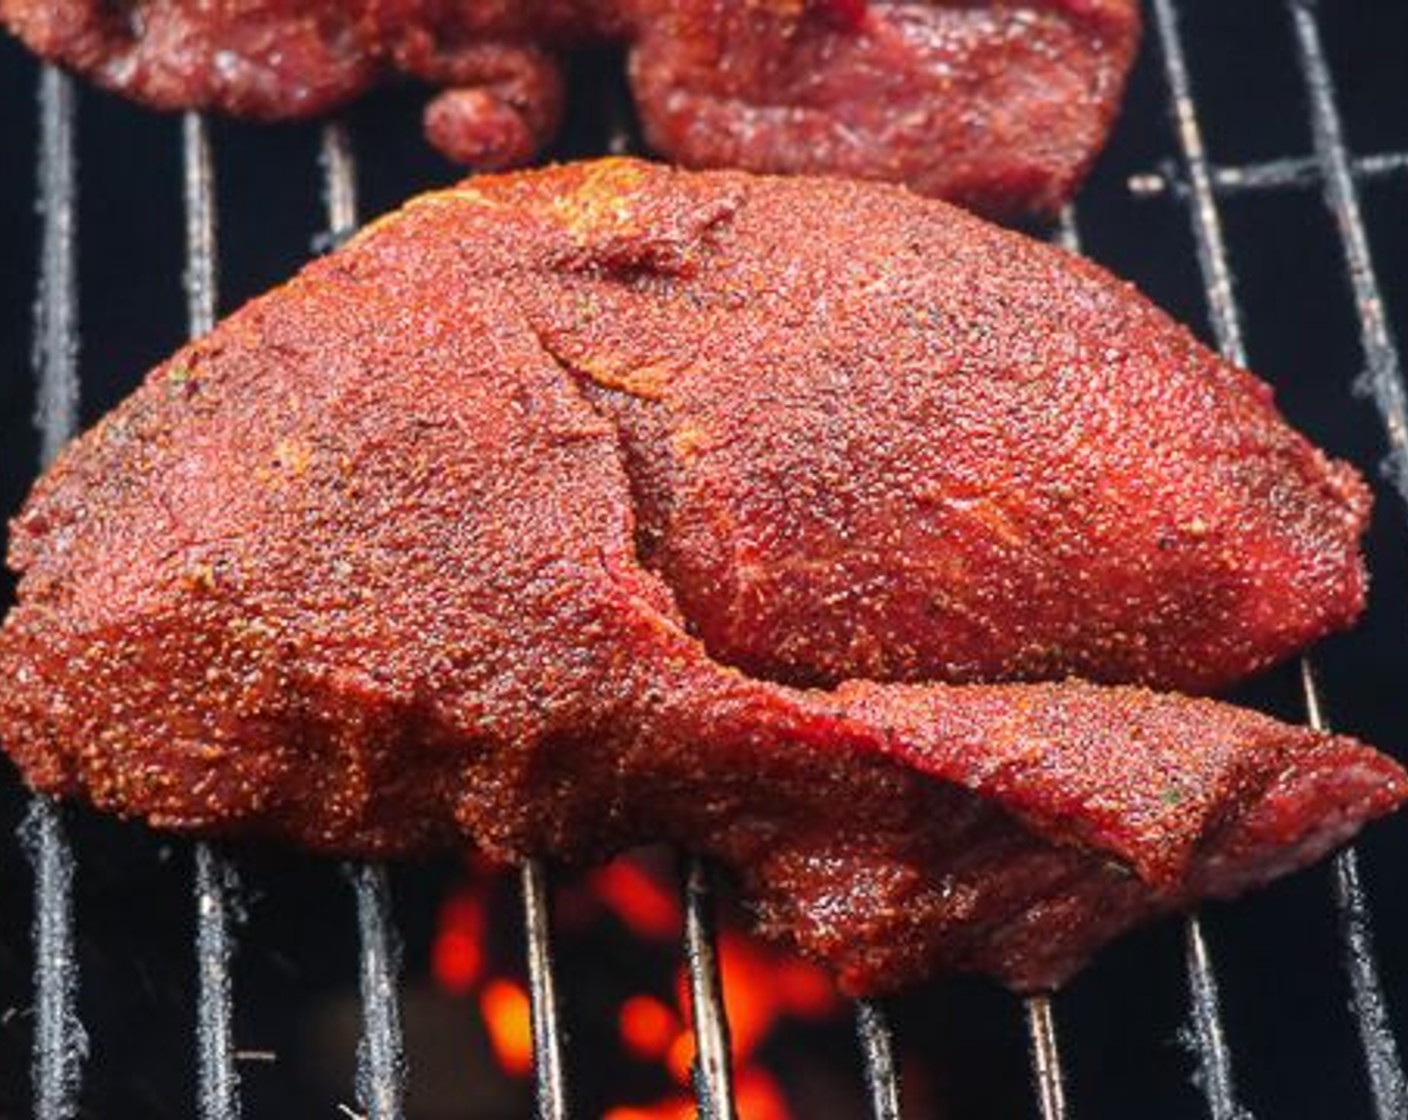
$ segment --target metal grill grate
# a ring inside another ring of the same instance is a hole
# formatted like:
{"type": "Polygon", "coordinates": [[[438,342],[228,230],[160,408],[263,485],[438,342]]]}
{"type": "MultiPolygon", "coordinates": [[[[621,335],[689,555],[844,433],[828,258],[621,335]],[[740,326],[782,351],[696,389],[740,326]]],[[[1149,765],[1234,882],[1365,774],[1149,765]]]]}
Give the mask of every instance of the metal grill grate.
{"type": "MultiPolygon", "coordinates": [[[[1319,189],[1336,222],[1368,372],[1365,380],[1389,441],[1394,485],[1408,501],[1408,413],[1399,354],[1389,327],[1359,201],[1359,183],[1408,175],[1408,151],[1353,156],[1347,148],[1315,7],[1300,0],[1285,3],[1309,104],[1314,154],[1237,166],[1215,166],[1205,149],[1174,0],[1151,0],[1152,28],[1162,64],[1179,151],[1167,168],[1131,177],[1130,190],[1139,197],[1165,196],[1187,206],[1214,337],[1225,356],[1245,365],[1242,317],[1219,213],[1220,198],[1250,192],[1319,189]]],[[[34,354],[43,465],[75,434],[78,411],[76,95],[69,77],[45,67],[39,81],[39,199],[42,233],[34,354]]],[[[78,978],[74,948],[73,858],[59,806],[35,797],[23,829],[35,881],[35,1032],[32,1103],[38,1120],[67,1120],[78,1115],[85,1035],[76,1013],[78,978]]],[[[209,845],[195,846],[198,998],[198,1111],[204,1120],[236,1120],[241,1110],[232,1034],[233,994],[230,971],[238,906],[236,871],[230,861],[209,845]]],[[[403,1114],[405,1063],[397,994],[398,948],[385,869],[359,864],[348,868],[361,946],[362,1035],[358,1061],[357,1102],[367,1120],[398,1120],[403,1114]]],[[[1379,1120],[1408,1117],[1408,1081],[1391,1028],[1372,942],[1369,906],[1352,848],[1335,858],[1332,893],[1344,947],[1352,1011],[1379,1120]]],[[[726,1020],[717,965],[708,868],[692,857],[682,857],[681,882],[697,1051],[695,1080],[700,1116],[729,1120],[735,1115],[726,1020]]],[[[568,1103],[553,965],[547,870],[535,861],[520,870],[532,1002],[537,1114],[547,1120],[566,1118],[568,1103]]],[[[192,113],[183,122],[187,246],[186,285],[190,334],[204,334],[216,319],[218,262],[212,152],[206,122],[192,113]]],[[[1184,943],[1194,1042],[1208,1114],[1215,1120],[1243,1120],[1250,1115],[1238,1100],[1211,953],[1199,920],[1187,920],[1184,943]]],[[[1042,996],[1023,1003],[1037,1109],[1044,1120],[1066,1117],[1067,1082],[1057,1043],[1054,1002],[1042,996]]],[[[879,1120],[899,1117],[899,1083],[891,1028],[877,1004],[856,1005],[856,1022],[872,1113],[879,1120]]],[[[357,223],[356,160],[347,130],[331,123],[321,136],[328,232],[335,243],[357,223]]],[[[1325,727],[1322,699],[1308,658],[1300,672],[1307,721],[1325,727]]],[[[618,103],[606,147],[615,153],[637,147],[618,103]]],[[[1077,213],[1069,209],[1054,234],[1067,248],[1079,250],[1077,213]]]]}
{"type": "MultiPolygon", "coordinates": [[[[36,312],[34,362],[38,384],[41,466],[48,464],[76,431],[78,414],[76,205],[77,195],[75,96],[70,77],[46,67],[40,78],[39,206],[42,218],[39,294],[36,312]]],[[[78,978],[74,948],[73,859],[60,808],[48,799],[36,797],[27,820],[29,850],[35,876],[36,1039],[33,1062],[34,1104],[37,1120],[65,1120],[77,1114],[81,1062],[86,1042],[76,1012],[78,978]]]]}

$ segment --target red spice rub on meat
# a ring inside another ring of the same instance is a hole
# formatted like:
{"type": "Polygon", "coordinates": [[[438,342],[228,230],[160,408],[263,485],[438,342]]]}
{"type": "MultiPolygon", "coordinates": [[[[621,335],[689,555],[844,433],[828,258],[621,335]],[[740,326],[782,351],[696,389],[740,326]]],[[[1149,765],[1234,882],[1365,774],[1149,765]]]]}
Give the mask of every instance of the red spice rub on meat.
{"type": "Polygon", "coordinates": [[[667,171],[631,161],[480,180],[420,198],[176,355],[50,469],[12,529],[21,596],[0,634],[0,737],[34,786],[185,831],[273,837],[340,853],[401,854],[469,838],[497,857],[591,858],[648,838],[689,844],[729,864],[764,930],[830,964],[850,992],[875,992],[947,967],[981,970],[1023,990],[1058,984],[1111,936],[1148,916],[1251,886],[1315,858],[1408,795],[1401,768],[1370,748],[1210,701],[1086,683],[938,684],[944,678],[1092,673],[1198,686],[1234,678],[1353,616],[1360,604],[1363,485],[1280,422],[1260,384],[1205,352],[1136,294],[1085,263],[901,191],[858,184],[667,171]]]}
{"type": "Polygon", "coordinates": [[[426,110],[428,136],[449,156],[483,170],[523,164],[553,135],[562,112],[561,52],[574,46],[615,41],[628,42],[631,79],[647,140],[661,153],[690,166],[737,166],[760,171],[829,173],[895,181],[993,214],[1052,213],[1072,194],[1108,132],[1137,43],[1139,22],[1136,0],[1044,0],[958,4],[894,0],[270,0],[129,0],[0,0],[0,20],[39,53],[73,67],[107,87],[162,108],[210,108],[259,119],[301,118],[329,111],[397,73],[449,88],[426,110]]]}

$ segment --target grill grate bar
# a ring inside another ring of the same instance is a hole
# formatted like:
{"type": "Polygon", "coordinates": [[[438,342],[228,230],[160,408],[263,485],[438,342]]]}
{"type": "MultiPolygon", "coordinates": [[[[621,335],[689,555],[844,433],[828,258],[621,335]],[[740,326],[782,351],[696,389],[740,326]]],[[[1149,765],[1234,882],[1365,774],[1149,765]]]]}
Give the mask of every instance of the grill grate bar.
{"type": "Polygon", "coordinates": [[[1050,996],[1042,995],[1027,998],[1024,1003],[1034,1081],[1041,1120],[1064,1120],[1067,1115],[1065,1096],[1065,1079],[1059,1050],[1050,996]]]}
{"type": "Polygon", "coordinates": [[[200,113],[188,112],[182,118],[184,196],[186,223],[186,254],[184,284],[187,300],[188,335],[193,338],[206,334],[213,328],[218,300],[218,274],[216,240],[216,205],[213,155],[208,122],[200,113]]]}
{"type": "Polygon", "coordinates": [[[1380,1120],[1401,1120],[1408,1115],[1408,1088],[1395,1036],[1390,1023],[1373,941],[1368,901],[1360,878],[1357,852],[1351,847],[1338,852],[1333,864],[1333,888],[1341,935],[1345,942],[1346,966],[1351,992],[1351,1004],[1366,1059],[1376,1115],[1380,1120]]]}
{"type": "Polygon", "coordinates": [[[198,1081],[199,1116],[204,1120],[235,1120],[241,1114],[232,1034],[233,1000],[230,966],[234,950],[231,915],[238,887],[234,867],[204,842],[195,848],[196,881],[198,986],[197,1003],[198,1081]]]}
{"type": "Polygon", "coordinates": [[[718,959],[714,891],[711,873],[703,860],[692,854],[683,857],[682,889],[685,921],[685,948],[690,984],[690,1007],[696,1050],[693,1071],[699,1120],[736,1120],[728,1024],[723,999],[718,959]]]}
{"type": "MultiPolygon", "coordinates": [[[[76,430],[78,411],[78,341],[76,96],[71,77],[53,66],[42,68],[38,87],[39,143],[39,208],[42,215],[40,269],[32,355],[38,398],[36,421],[41,439],[41,465],[47,465],[76,430]]],[[[82,1062],[87,1043],[77,1012],[78,969],[74,943],[73,857],[58,804],[41,795],[32,800],[21,834],[35,876],[34,954],[36,959],[35,1044],[32,1062],[34,1114],[38,1120],[68,1120],[78,1114],[82,1062]]]]}
{"type": "MultiPolygon", "coordinates": [[[[1172,112],[1189,189],[1190,217],[1213,333],[1223,355],[1238,365],[1246,365],[1245,346],[1234,291],[1234,282],[1214,195],[1210,168],[1201,133],[1173,0],[1153,0],[1152,6],[1161,47],[1172,112]]],[[[1213,1120],[1236,1120],[1248,1114],[1237,1104],[1230,1054],[1222,1024],[1217,983],[1201,920],[1192,915],[1185,925],[1185,952],[1192,1002],[1191,1042],[1197,1053],[1201,1085],[1213,1120]]]]}
{"type": "Polygon", "coordinates": [[[1077,212],[1074,204],[1068,204],[1062,208],[1058,216],[1052,240],[1062,248],[1072,253],[1079,254],[1083,251],[1077,212]]]}
{"type": "Polygon", "coordinates": [[[1247,1120],[1251,1114],[1237,1103],[1230,1056],[1221,1019],[1220,1000],[1216,978],[1201,921],[1197,915],[1190,915],[1185,922],[1185,956],[1192,1001],[1192,1019],[1190,1039],[1198,1057],[1201,1086],[1214,1120],[1247,1120]]]}
{"type": "Polygon", "coordinates": [[[384,867],[359,863],[348,868],[355,895],[361,951],[359,972],[363,1014],[363,1033],[358,1045],[357,1098],[367,1120],[401,1120],[403,1109],[405,1062],[397,988],[400,948],[393,931],[389,883],[384,867]]]}
{"type": "Polygon", "coordinates": [[[1190,193],[1191,217],[1198,261],[1203,279],[1214,338],[1224,356],[1239,365],[1246,365],[1246,351],[1234,291],[1234,282],[1226,250],[1220,215],[1215,204],[1210,161],[1207,156],[1197,114],[1173,0],[1152,0],[1174,122],[1182,155],[1183,168],[1190,193]]]}
{"type": "MultiPolygon", "coordinates": [[[[355,897],[360,945],[359,979],[362,1003],[362,1032],[358,1048],[357,1099],[368,1120],[402,1120],[403,1105],[406,1065],[397,986],[400,963],[400,948],[393,923],[389,883],[385,868],[372,864],[352,864],[346,869],[355,897]]],[[[352,235],[359,223],[355,149],[346,123],[332,120],[321,129],[319,158],[324,178],[324,198],[330,247],[340,244],[352,235]]]]}
{"type": "MultiPolygon", "coordinates": [[[[1336,854],[1332,867],[1332,889],[1345,955],[1345,967],[1350,986],[1350,1003],[1365,1056],[1377,1120],[1404,1120],[1408,1115],[1408,1084],[1389,1017],[1374,946],[1368,901],[1360,877],[1357,852],[1351,846],[1336,854]]],[[[1301,659],[1301,681],[1308,722],[1316,730],[1330,730],[1311,660],[1301,659]]]]}
{"type": "Polygon", "coordinates": [[[37,423],[41,440],[41,463],[47,466],[77,430],[79,397],[78,364],[79,333],[78,328],[76,95],[71,77],[54,66],[44,66],[39,81],[40,144],[39,149],[39,206],[42,216],[40,272],[33,352],[34,371],[38,381],[37,423]]]}
{"type": "Polygon", "coordinates": [[[900,1110],[898,1071],[894,1053],[892,1028],[882,1008],[872,1000],[856,1000],[855,1005],[857,1033],[862,1053],[866,1080],[873,1120],[899,1120],[900,1110]]]}
{"type": "MultiPolygon", "coordinates": [[[[235,868],[209,845],[201,842],[195,849],[197,928],[197,1038],[199,1115],[205,1120],[235,1120],[240,1114],[238,1079],[234,1060],[231,961],[233,955],[232,912],[236,887],[235,868]]],[[[208,123],[200,114],[187,112],[182,119],[186,255],[184,283],[187,300],[188,333],[192,338],[207,334],[214,325],[218,296],[214,167],[208,123]]]]}
{"type": "MultiPolygon", "coordinates": [[[[1220,166],[1210,165],[1210,182],[1215,193],[1224,196],[1318,186],[1325,181],[1321,163],[1316,157],[1287,157],[1244,165],[1220,166]]],[[[1348,173],[1354,181],[1373,181],[1392,178],[1408,172],[1408,152],[1387,152],[1349,159],[1348,173]]],[[[1131,176],[1128,186],[1137,197],[1156,197],[1171,193],[1185,198],[1191,189],[1173,166],[1131,176]]]]}
{"type": "Polygon", "coordinates": [[[324,125],[321,131],[319,157],[324,176],[324,200],[330,241],[336,245],[349,237],[359,224],[358,207],[356,157],[350,133],[344,121],[334,120],[324,125]]]}
{"type": "MultiPolygon", "coordinates": [[[[1405,458],[1405,403],[1398,356],[1386,319],[1359,206],[1353,166],[1346,150],[1329,71],[1310,8],[1293,0],[1290,4],[1311,104],[1316,159],[1327,202],[1337,222],[1359,315],[1372,395],[1385,424],[1393,452],[1395,485],[1408,498],[1408,462],[1405,458]]],[[[1357,855],[1348,848],[1334,860],[1335,898],[1346,951],[1352,1005],[1366,1056],[1377,1114],[1381,1118],[1408,1116],[1408,1087],[1388,1018],[1372,942],[1368,903],[1359,881],[1357,855]]],[[[1154,0],[1191,192],[1191,216],[1215,332],[1224,354],[1243,365],[1246,361],[1228,254],[1209,180],[1171,0],[1154,0]]],[[[1301,663],[1304,700],[1310,726],[1327,729],[1311,662],[1306,657],[1301,663]]],[[[1207,950],[1190,926],[1189,961],[1207,950]]],[[[1199,1035],[1205,1026],[1195,1018],[1199,1035]]]]}
{"type": "Polygon", "coordinates": [[[1292,0],[1289,5],[1310,105],[1312,133],[1317,162],[1323,171],[1323,196],[1335,219],[1360,322],[1362,345],[1367,366],[1366,385],[1385,426],[1391,450],[1389,461],[1390,478],[1401,496],[1408,501],[1408,409],[1398,351],[1390,329],[1371,252],[1335,96],[1334,87],[1315,16],[1309,5],[1292,0]]]}
{"type": "Polygon", "coordinates": [[[87,1051],[85,1035],[76,1014],[77,964],[74,948],[72,882],[75,863],[64,830],[60,805],[46,797],[36,795],[20,831],[37,881],[33,941],[36,963],[36,1020],[33,1062],[33,1095],[35,1120],[68,1120],[78,1115],[81,1063],[87,1051]]]}
{"type": "Polygon", "coordinates": [[[547,870],[541,860],[533,859],[523,863],[520,873],[520,889],[524,913],[530,981],[531,1019],[534,1052],[536,1112],[537,1120],[565,1120],[569,1111],[563,1066],[561,1030],[554,972],[547,870]]]}

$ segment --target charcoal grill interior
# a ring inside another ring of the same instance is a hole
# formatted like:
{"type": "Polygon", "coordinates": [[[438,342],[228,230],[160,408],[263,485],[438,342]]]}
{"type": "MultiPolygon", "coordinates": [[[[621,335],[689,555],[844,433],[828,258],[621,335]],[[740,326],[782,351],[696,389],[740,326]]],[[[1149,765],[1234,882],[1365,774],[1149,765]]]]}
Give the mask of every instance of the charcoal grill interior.
{"type": "MultiPolygon", "coordinates": [[[[453,861],[409,868],[343,867],[283,853],[192,846],[28,797],[9,768],[0,773],[0,1117],[408,1117],[593,1116],[621,1101],[595,1053],[606,1024],[582,1017],[631,972],[630,946],[607,958],[550,934],[556,875],[532,864],[513,880],[521,911],[491,935],[533,992],[535,1078],[507,1089],[441,1053],[445,1036],[477,1037],[471,1005],[428,1026],[411,1013],[425,982],[431,925],[453,861]],[[328,1082],[299,1074],[294,1028],[317,1009],[331,1020],[328,1082]]],[[[1330,724],[1408,756],[1408,706],[1400,679],[1408,658],[1408,420],[1398,339],[1408,324],[1408,3],[1210,5],[1150,0],[1145,47],[1116,137],[1080,200],[1048,234],[1106,263],[1272,382],[1291,421],[1375,480],[1378,502],[1368,547],[1376,586],[1365,623],[1238,696],[1283,717],[1330,724]]],[[[765,1057],[798,1116],[957,1117],[1408,1117],[1408,1089],[1393,1028],[1408,1001],[1408,892],[1402,891],[1408,824],[1395,818],[1372,829],[1357,850],[1251,898],[1127,937],[1055,999],[1020,1002],[980,982],[959,980],[857,1008],[854,1021],[809,1027],[765,1057]]],[[[381,94],[330,125],[269,128],[150,114],[80,87],[3,41],[0,57],[0,512],[12,513],[42,461],[129,390],[154,361],[371,215],[456,174],[421,144],[415,90],[381,94]]],[[[714,903],[708,869],[680,856],[686,931],[676,953],[689,964],[699,1050],[694,1083],[702,1117],[735,1116],[713,948],[714,903]]],[[[560,158],[637,146],[615,58],[581,58],[560,158]]]]}

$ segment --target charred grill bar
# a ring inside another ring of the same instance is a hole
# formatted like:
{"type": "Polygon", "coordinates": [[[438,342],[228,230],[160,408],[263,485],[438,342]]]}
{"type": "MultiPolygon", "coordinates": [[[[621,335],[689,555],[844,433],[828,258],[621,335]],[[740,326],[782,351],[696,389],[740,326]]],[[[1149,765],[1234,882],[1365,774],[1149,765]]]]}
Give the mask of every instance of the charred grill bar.
{"type": "MultiPolygon", "coordinates": [[[[1318,187],[1334,217],[1358,317],[1371,394],[1394,452],[1394,484],[1408,497],[1408,415],[1399,354],[1387,321],[1357,192],[1361,181],[1408,175],[1408,152],[1353,156],[1348,152],[1314,8],[1298,0],[1286,2],[1309,102],[1314,154],[1243,166],[1214,166],[1204,147],[1174,0],[1152,0],[1151,29],[1161,56],[1178,144],[1177,170],[1136,176],[1129,185],[1136,195],[1167,195],[1188,206],[1214,336],[1226,356],[1245,362],[1241,315],[1218,210],[1219,196],[1318,187]]],[[[78,408],[77,191],[75,93],[71,78],[46,66],[39,82],[39,205],[43,220],[34,350],[42,460],[46,464],[76,430],[78,408]]],[[[35,877],[35,973],[34,1114],[41,1120],[65,1120],[78,1114],[85,1034],[76,1012],[78,978],[74,947],[73,858],[58,805],[35,797],[22,830],[35,877]]],[[[232,1120],[241,1114],[232,1033],[235,875],[232,865],[209,845],[196,845],[199,1115],[232,1120]]],[[[359,1048],[357,1100],[367,1118],[400,1120],[405,1066],[397,997],[397,948],[386,872],[359,864],[349,869],[360,935],[363,1036],[359,1048]]],[[[1373,946],[1370,912],[1353,849],[1335,858],[1333,883],[1353,1012],[1378,1118],[1408,1116],[1408,1081],[1391,1027],[1373,946]]],[[[702,1116],[724,1118],[735,1114],[705,868],[692,859],[685,862],[683,884],[697,1049],[696,1078],[702,1116]]],[[[538,1116],[557,1119],[569,1115],[554,979],[546,871],[535,862],[520,872],[532,1001],[538,1116]]],[[[215,319],[217,260],[211,155],[205,121],[188,114],[184,122],[188,318],[192,335],[208,330],[215,319]]],[[[1185,944],[1200,1078],[1212,1120],[1235,1120],[1247,1114],[1239,1103],[1207,940],[1196,918],[1188,921],[1185,944]]],[[[1059,1054],[1052,1001],[1038,997],[1024,1002],[1037,1107],[1044,1120],[1066,1117],[1066,1081],[1059,1054]]],[[[857,1004],[857,1027],[873,1115],[888,1120],[899,1115],[898,1080],[890,1028],[877,1004],[857,1004]]],[[[331,124],[323,135],[329,232],[338,241],[356,225],[355,157],[345,128],[331,124]]],[[[1309,659],[1301,667],[1307,722],[1324,727],[1323,704],[1309,659]]],[[[1067,211],[1056,236],[1078,249],[1075,215],[1067,211]]],[[[629,132],[618,122],[606,146],[614,152],[631,148],[629,132]]]]}

